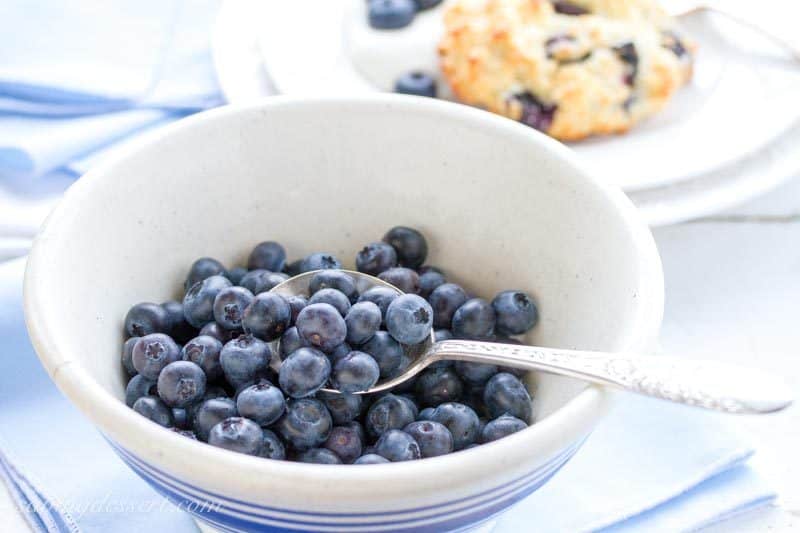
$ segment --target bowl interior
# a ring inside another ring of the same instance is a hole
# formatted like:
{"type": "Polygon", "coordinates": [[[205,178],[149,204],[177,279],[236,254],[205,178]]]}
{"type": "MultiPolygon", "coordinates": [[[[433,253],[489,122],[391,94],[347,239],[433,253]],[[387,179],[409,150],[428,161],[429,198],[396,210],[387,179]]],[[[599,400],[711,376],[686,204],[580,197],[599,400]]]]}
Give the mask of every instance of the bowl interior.
{"type": "MultiPolygon", "coordinates": [[[[122,402],[126,382],[119,362],[123,316],[133,303],[182,297],[181,286],[191,261],[208,254],[231,266],[243,264],[251,247],[264,239],[283,242],[291,259],[316,251],[332,252],[350,269],[360,246],[379,239],[388,228],[400,224],[419,228],[431,245],[428,263],[444,268],[448,277],[487,299],[503,288],[528,290],[537,299],[542,318],[526,342],[570,348],[620,349],[628,346],[641,336],[640,321],[654,282],[645,275],[652,266],[642,256],[642,236],[632,229],[625,200],[587,179],[560,145],[521,126],[460,106],[409,98],[378,97],[366,100],[277,101],[250,108],[221,110],[191,118],[87,177],[71,190],[38,242],[36,292],[49,298],[35,309],[37,323],[47,325],[48,343],[57,348],[45,362],[51,369],[64,360],[80,365],[93,379],[122,402]]],[[[542,375],[533,379],[537,418],[552,413],[584,388],[582,382],[542,375]]]]}

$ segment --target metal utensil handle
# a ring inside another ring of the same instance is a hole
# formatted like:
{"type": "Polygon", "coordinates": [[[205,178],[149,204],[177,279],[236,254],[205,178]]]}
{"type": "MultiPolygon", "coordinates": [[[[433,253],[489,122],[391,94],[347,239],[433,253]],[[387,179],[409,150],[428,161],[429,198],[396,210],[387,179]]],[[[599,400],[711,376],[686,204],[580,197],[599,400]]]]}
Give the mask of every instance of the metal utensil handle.
{"type": "Polygon", "coordinates": [[[659,356],[650,356],[571,350],[460,340],[449,340],[436,343],[429,355],[436,360],[450,359],[492,364],[555,373],[662,399],[729,413],[746,414],[761,414],[781,410],[792,403],[792,392],[784,382],[777,377],[753,369],[711,361],[659,356]]]}

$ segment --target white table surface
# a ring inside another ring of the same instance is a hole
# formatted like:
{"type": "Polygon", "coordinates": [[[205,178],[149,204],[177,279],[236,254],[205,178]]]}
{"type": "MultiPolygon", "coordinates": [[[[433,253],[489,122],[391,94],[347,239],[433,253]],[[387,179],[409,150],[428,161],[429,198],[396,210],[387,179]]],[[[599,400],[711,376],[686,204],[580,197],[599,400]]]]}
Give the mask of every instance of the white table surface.
{"type": "MultiPolygon", "coordinates": [[[[667,290],[665,317],[661,340],[664,351],[683,354],[709,354],[717,358],[759,366],[780,373],[800,392],[800,252],[800,178],[782,188],[746,205],[715,216],[655,230],[655,236],[663,259],[667,290]]],[[[755,442],[757,452],[751,463],[781,496],[776,506],[754,512],[708,529],[716,533],[800,530],[800,405],[783,413],[762,417],[734,417],[730,421],[755,442]]],[[[0,524],[2,531],[27,531],[27,527],[4,490],[0,488],[0,524]]]]}

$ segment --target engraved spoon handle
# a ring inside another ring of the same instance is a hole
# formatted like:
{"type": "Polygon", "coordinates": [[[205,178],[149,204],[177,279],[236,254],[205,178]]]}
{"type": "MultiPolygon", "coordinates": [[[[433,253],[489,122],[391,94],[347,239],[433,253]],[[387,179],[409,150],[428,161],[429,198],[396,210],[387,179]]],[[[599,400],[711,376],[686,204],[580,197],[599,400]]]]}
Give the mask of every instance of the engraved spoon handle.
{"type": "Polygon", "coordinates": [[[435,343],[427,355],[433,360],[458,360],[499,365],[558,374],[662,399],[724,412],[742,414],[764,414],[784,409],[792,403],[792,392],[781,379],[755,369],[706,360],[695,360],[664,356],[649,356],[559,349],[472,341],[449,340],[435,343]]]}

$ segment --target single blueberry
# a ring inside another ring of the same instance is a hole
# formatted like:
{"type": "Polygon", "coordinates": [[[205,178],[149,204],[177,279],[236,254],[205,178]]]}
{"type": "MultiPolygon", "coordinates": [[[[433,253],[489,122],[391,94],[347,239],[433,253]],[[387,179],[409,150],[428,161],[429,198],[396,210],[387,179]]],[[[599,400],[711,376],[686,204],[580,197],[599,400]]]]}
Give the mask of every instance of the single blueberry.
{"type": "Polygon", "coordinates": [[[449,402],[437,406],[430,419],[445,426],[452,433],[454,450],[460,450],[471,444],[475,443],[479,437],[480,425],[480,421],[478,416],[473,409],[465,405],[454,402],[449,402]]]}
{"type": "Polygon", "coordinates": [[[240,281],[240,285],[248,290],[255,295],[270,291],[273,288],[288,279],[288,275],[281,273],[277,273],[265,270],[259,269],[248,272],[240,281]]]}
{"type": "Polygon", "coordinates": [[[237,410],[240,415],[254,421],[262,426],[269,426],[280,418],[285,410],[285,400],[282,391],[266,380],[262,380],[255,384],[250,386],[239,392],[236,401],[237,410]]]}
{"type": "Polygon", "coordinates": [[[155,333],[141,337],[135,344],[132,351],[132,359],[133,365],[137,372],[147,378],[153,380],[157,380],[160,372],[169,364],[180,359],[180,349],[171,337],[160,333],[155,333]]]}
{"type": "Polygon", "coordinates": [[[511,95],[510,99],[517,101],[521,109],[520,122],[537,130],[545,132],[551,127],[557,110],[557,106],[553,104],[546,104],[529,91],[511,95]]]}
{"type": "Polygon", "coordinates": [[[244,332],[241,329],[227,330],[215,322],[210,322],[201,328],[197,336],[210,336],[220,341],[223,345],[229,341],[236,338],[244,332]]]}
{"type": "Polygon", "coordinates": [[[401,291],[408,294],[418,294],[420,289],[420,284],[419,275],[412,269],[404,267],[392,267],[379,274],[378,278],[392,285],[401,291]]]}
{"type": "Polygon", "coordinates": [[[459,338],[474,339],[487,339],[492,337],[496,322],[496,318],[494,310],[490,303],[480,298],[472,298],[460,306],[453,315],[452,324],[452,331],[455,336],[459,338]]]}
{"type": "Polygon", "coordinates": [[[184,285],[184,290],[188,291],[193,285],[215,275],[227,276],[226,268],[218,261],[212,258],[204,257],[195,261],[191,266],[184,285]]]}
{"type": "Polygon", "coordinates": [[[351,307],[350,301],[346,295],[337,289],[329,288],[325,288],[319,290],[312,295],[308,301],[309,305],[324,303],[331,305],[344,317],[351,307]]]}
{"type": "Polygon", "coordinates": [[[126,387],[125,402],[128,407],[132,407],[139,398],[146,396],[153,396],[157,394],[156,381],[146,378],[140,374],[138,374],[131,378],[126,387]]]}
{"type": "Polygon", "coordinates": [[[437,85],[434,77],[426,73],[419,71],[413,71],[402,75],[395,81],[394,92],[401,94],[429,97],[436,97],[437,93],[437,85]]]}
{"type": "Polygon", "coordinates": [[[292,295],[294,296],[284,297],[289,305],[291,312],[290,325],[294,326],[298,315],[303,308],[308,305],[308,301],[305,297],[297,295],[292,295]]]}
{"type": "Polygon", "coordinates": [[[507,290],[496,295],[492,302],[492,306],[495,312],[496,318],[496,329],[499,334],[504,335],[520,335],[525,333],[529,330],[536,324],[538,316],[537,308],[531,298],[525,293],[521,291],[507,290]]]}
{"type": "Polygon", "coordinates": [[[419,295],[427,299],[437,287],[446,283],[446,278],[441,273],[434,271],[430,271],[419,275],[419,295]]]}
{"type": "Polygon", "coordinates": [[[247,266],[249,270],[261,269],[273,272],[281,272],[285,266],[286,260],[286,254],[285,250],[278,242],[268,241],[257,244],[250,254],[248,259],[247,266]]]}
{"type": "Polygon", "coordinates": [[[394,299],[387,309],[386,318],[386,326],[389,334],[402,344],[411,345],[423,342],[430,337],[433,321],[433,309],[425,299],[415,294],[405,294],[394,299]]]}
{"type": "Polygon", "coordinates": [[[404,393],[400,394],[397,394],[397,396],[400,400],[405,402],[407,406],[412,410],[415,420],[419,413],[419,407],[417,404],[417,400],[414,394],[410,393],[404,393]]]}
{"type": "Polygon", "coordinates": [[[494,365],[463,361],[455,361],[454,366],[455,370],[460,377],[466,382],[471,385],[483,385],[494,375],[498,372],[498,367],[494,365]]]}
{"type": "Polygon", "coordinates": [[[345,322],[347,330],[346,339],[347,342],[356,345],[365,343],[379,330],[382,320],[382,314],[380,308],[372,302],[368,301],[364,301],[353,304],[345,317],[345,322]]]}
{"type": "Polygon", "coordinates": [[[190,430],[192,423],[192,417],[191,408],[186,408],[173,407],[171,410],[173,418],[173,422],[175,427],[186,430],[190,430]]]}
{"type": "Polygon", "coordinates": [[[429,406],[435,406],[440,404],[459,400],[463,392],[463,385],[457,374],[450,368],[444,368],[426,369],[419,377],[416,384],[416,389],[417,397],[422,405],[429,406]]]}
{"type": "Polygon", "coordinates": [[[317,252],[309,255],[304,258],[300,266],[300,273],[309,272],[318,270],[337,269],[341,269],[341,263],[336,257],[330,254],[321,252],[317,252]]]}
{"type": "Polygon", "coordinates": [[[162,370],[158,377],[157,384],[158,393],[163,402],[170,407],[185,407],[201,399],[205,393],[206,385],[206,376],[201,367],[195,363],[181,360],[170,363],[162,370]]]}
{"type": "Polygon", "coordinates": [[[552,0],[553,7],[555,12],[563,15],[576,16],[585,15],[591,13],[588,9],[578,4],[568,0],[552,0]]]}
{"type": "Polygon", "coordinates": [[[501,415],[501,416],[487,423],[481,432],[481,442],[486,443],[497,440],[527,428],[527,424],[521,419],[508,415],[501,415]]]}
{"type": "Polygon", "coordinates": [[[417,10],[417,4],[412,0],[369,0],[368,7],[368,22],[371,27],[377,29],[398,29],[408,26],[413,20],[417,10]]]}
{"type": "Polygon", "coordinates": [[[273,293],[261,293],[256,296],[244,311],[242,324],[245,331],[262,340],[271,341],[278,339],[290,326],[292,312],[287,300],[280,295],[273,293]]]}
{"type": "Polygon", "coordinates": [[[348,423],[355,420],[360,414],[362,410],[362,395],[357,395],[320,392],[317,393],[317,398],[323,402],[327,408],[335,424],[340,425],[348,423]]]}
{"type": "Polygon", "coordinates": [[[314,448],[304,451],[297,455],[296,460],[303,463],[324,464],[342,464],[341,458],[334,452],[326,448],[314,448]]]}
{"type": "Polygon", "coordinates": [[[393,429],[401,429],[415,420],[415,414],[410,406],[404,400],[393,394],[390,393],[383,396],[370,406],[365,418],[365,427],[369,435],[373,437],[378,437],[387,431],[393,429]]]}
{"type": "Polygon", "coordinates": [[[285,393],[293,398],[300,398],[311,396],[324,386],[331,374],[331,364],[326,355],[317,349],[304,347],[292,352],[281,364],[279,372],[279,384],[285,393]]]}
{"type": "Polygon", "coordinates": [[[466,291],[458,285],[451,283],[445,283],[436,288],[431,294],[428,299],[434,313],[434,318],[433,325],[437,328],[450,329],[453,316],[457,309],[467,301],[468,297],[466,291]]]}
{"type": "Polygon", "coordinates": [[[375,276],[388,269],[397,266],[397,254],[395,250],[391,245],[381,242],[376,242],[367,245],[362,250],[357,253],[356,260],[356,266],[358,271],[375,276]]]}
{"type": "Polygon", "coordinates": [[[382,323],[385,322],[385,318],[387,310],[392,301],[400,295],[394,290],[387,287],[375,286],[364,292],[359,298],[359,302],[371,302],[377,305],[381,312],[382,319],[382,323]]]}
{"type": "Polygon", "coordinates": [[[162,302],[161,306],[166,313],[170,331],[179,326],[185,321],[184,316],[183,306],[181,302],[171,301],[162,302]]]}
{"type": "MultiPolygon", "coordinates": [[[[382,240],[390,245],[396,250],[399,266],[416,269],[422,266],[427,256],[428,250],[427,241],[420,232],[412,228],[402,226],[398,226],[389,230],[384,236],[382,240]]],[[[435,96],[435,83],[431,77],[422,73],[414,72],[399,79],[409,81],[407,89],[424,89],[419,92],[410,92],[406,94],[419,94],[423,96],[435,96]],[[425,90],[433,87],[433,94],[425,90]]]]}
{"type": "Polygon", "coordinates": [[[229,270],[226,277],[230,280],[232,284],[238,286],[243,278],[248,272],[247,268],[241,267],[236,267],[229,270]]]}
{"type": "Polygon", "coordinates": [[[250,304],[253,300],[254,296],[250,291],[242,287],[229,287],[223,289],[216,295],[213,306],[213,313],[215,321],[223,327],[227,329],[237,329],[242,327],[242,320],[244,311],[250,304]]]}
{"type": "Polygon", "coordinates": [[[344,393],[351,393],[365,391],[369,389],[376,384],[379,378],[380,369],[377,363],[373,357],[363,352],[357,351],[352,351],[336,362],[332,372],[331,381],[335,388],[344,393]]]}
{"type": "Polygon", "coordinates": [[[417,421],[427,420],[431,420],[431,417],[435,409],[435,407],[429,407],[422,409],[419,413],[416,418],[417,421]]]}
{"type": "Polygon", "coordinates": [[[299,333],[296,327],[294,326],[286,330],[286,332],[281,336],[279,344],[279,353],[281,360],[285,360],[291,353],[302,347],[310,347],[310,344],[300,337],[299,333]]]}
{"type": "Polygon", "coordinates": [[[168,333],[172,327],[170,316],[166,310],[161,306],[157,304],[148,302],[144,302],[135,305],[127,312],[125,319],[125,329],[128,335],[132,337],[140,337],[155,333],[168,333]]]}
{"type": "Polygon", "coordinates": [[[613,48],[613,50],[617,55],[621,61],[627,65],[628,71],[625,76],[624,80],[626,84],[631,86],[634,84],[637,73],[638,73],[639,59],[638,53],[635,45],[631,42],[626,42],[613,48]]]}
{"type": "Polygon", "coordinates": [[[502,372],[495,375],[487,382],[484,393],[484,402],[493,418],[506,414],[516,417],[527,423],[531,422],[532,409],[531,404],[532,400],[524,384],[512,374],[502,372]]]}
{"type": "Polygon", "coordinates": [[[419,459],[422,457],[420,447],[415,438],[402,430],[394,429],[390,429],[380,436],[375,446],[375,452],[392,462],[406,461],[419,459]]]}
{"type": "Polygon", "coordinates": [[[251,335],[242,335],[225,344],[221,350],[220,361],[226,379],[232,386],[237,387],[255,382],[257,378],[261,377],[267,369],[272,355],[269,347],[266,343],[251,335]]]}
{"type": "Polygon", "coordinates": [[[206,335],[202,335],[190,340],[183,346],[182,353],[182,359],[185,361],[190,361],[199,365],[205,373],[208,381],[215,381],[223,377],[223,370],[220,361],[220,355],[223,345],[219,340],[211,336],[206,335]]]}
{"type": "Polygon", "coordinates": [[[374,453],[369,453],[363,455],[355,460],[353,464],[360,465],[378,464],[391,463],[388,459],[374,453]]]}
{"type": "Polygon", "coordinates": [[[329,352],[345,341],[347,329],[344,319],[337,309],[325,303],[307,305],[299,314],[296,322],[296,326],[301,337],[307,342],[325,352],[329,352]]]}
{"type": "Polygon", "coordinates": [[[185,296],[183,302],[185,320],[195,328],[201,328],[208,323],[214,321],[214,302],[218,293],[224,289],[232,286],[231,282],[225,277],[220,275],[214,275],[194,284],[188,291],[185,296]]]}
{"type": "Polygon", "coordinates": [[[396,373],[403,363],[405,354],[403,348],[388,332],[382,331],[377,331],[367,342],[360,346],[360,350],[365,352],[372,356],[378,364],[381,377],[387,378],[396,373]]]}
{"type": "Polygon", "coordinates": [[[438,456],[447,454],[453,452],[453,437],[449,430],[443,425],[437,422],[426,420],[424,421],[416,421],[407,425],[403,430],[414,438],[420,447],[421,456],[424,458],[438,456]]]}
{"type": "Polygon", "coordinates": [[[272,431],[267,429],[262,429],[263,439],[262,445],[259,456],[264,458],[278,460],[285,460],[286,456],[286,453],[284,445],[280,438],[272,431]]]}
{"type": "Polygon", "coordinates": [[[231,398],[212,398],[204,400],[194,411],[194,428],[197,435],[200,440],[207,441],[211,428],[223,420],[233,417],[238,415],[236,404],[231,398]]]}
{"type": "Polygon", "coordinates": [[[296,450],[302,451],[320,446],[327,440],[333,424],[330,414],[324,404],[315,399],[309,398],[288,401],[285,414],[279,420],[274,427],[279,434],[296,450]]]}
{"type": "Polygon", "coordinates": [[[154,396],[143,396],[135,401],[133,405],[133,410],[152,421],[164,427],[169,427],[173,425],[172,411],[158,397],[154,396]]]}
{"type": "Polygon", "coordinates": [[[346,464],[351,464],[362,454],[362,442],[357,430],[353,427],[347,426],[334,426],[323,447],[333,452],[346,464]]]}
{"type": "Polygon", "coordinates": [[[224,420],[215,425],[211,430],[208,437],[208,443],[227,450],[250,455],[259,455],[263,444],[263,433],[261,427],[254,422],[246,418],[240,417],[232,417],[224,420]]]}
{"type": "Polygon", "coordinates": [[[124,342],[121,354],[122,365],[129,376],[133,376],[137,374],[137,371],[133,364],[133,348],[140,337],[131,337],[124,342]]]}
{"type": "Polygon", "coordinates": [[[353,277],[346,273],[338,270],[322,270],[314,275],[309,285],[309,292],[312,296],[320,290],[328,288],[338,290],[345,294],[351,303],[357,301],[359,295],[355,281],[353,277]]]}

